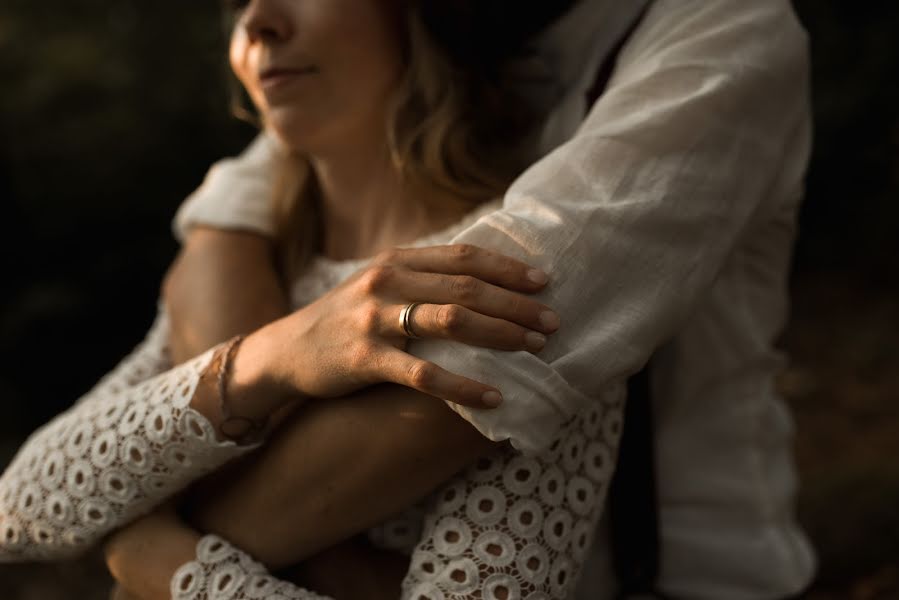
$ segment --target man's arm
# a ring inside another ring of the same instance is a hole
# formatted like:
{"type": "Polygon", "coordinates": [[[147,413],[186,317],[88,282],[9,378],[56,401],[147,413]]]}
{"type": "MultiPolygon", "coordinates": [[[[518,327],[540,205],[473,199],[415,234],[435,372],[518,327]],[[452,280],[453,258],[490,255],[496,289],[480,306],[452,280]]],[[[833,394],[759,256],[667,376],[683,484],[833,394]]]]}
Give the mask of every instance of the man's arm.
{"type": "Polygon", "coordinates": [[[539,355],[507,354],[422,340],[409,345],[409,352],[455,372],[496,385],[503,392],[504,404],[491,413],[451,406],[493,440],[509,440],[521,451],[538,452],[549,444],[563,424],[611,385],[629,378],[689,318],[747,232],[755,225],[777,217],[787,225],[799,199],[808,150],[808,70],[806,38],[788,2],[781,0],[740,1],[656,0],[619,56],[610,83],[574,137],[524,173],[509,189],[502,209],[483,218],[452,241],[488,248],[542,267],[554,280],[539,299],[559,310],[563,326],[539,355]]]}

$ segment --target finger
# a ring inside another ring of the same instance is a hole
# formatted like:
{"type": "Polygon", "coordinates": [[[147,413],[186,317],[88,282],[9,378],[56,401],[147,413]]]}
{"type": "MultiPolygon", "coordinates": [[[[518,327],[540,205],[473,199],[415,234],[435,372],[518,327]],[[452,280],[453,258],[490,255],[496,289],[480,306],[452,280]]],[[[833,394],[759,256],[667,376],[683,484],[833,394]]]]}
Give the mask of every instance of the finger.
{"type": "Polygon", "coordinates": [[[410,271],[396,269],[392,290],[397,296],[409,301],[436,304],[455,304],[460,305],[486,316],[504,320],[532,330],[551,333],[558,329],[560,322],[558,315],[546,305],[530,297],[480,280],[474,277],[465,275],[448,275],[410,271]]]}
{"type": "Polygon", "coordinates": [[[375,259],[375,263],[401,265],[415,271],[461,275],[468,275],[508,289],[531,293],[541,290],[549,280],[545,272],[516,259],[490,250],[467,244],[456,244],[418,248],[394,249],[381,254],[375,259]]]}
{"type": "MultiPolygon", "coordinates": [[[[408,318],[411,331],[414,335],[421,338],[448,339],[471,345],[501,350],[524,350],[537,353],[545,346],[546,336],[540,333],[502,319],[489,317],[457,304],[420,304],[415,306],[408,318]]],[[[396,323],[401,326],[399,316],[396,323]]]]}
{"type": "Polygon", "coordinates": [[[386,381],[400,384],[446,401],[474,408],[495,408],[503,401],[500,392],[495,388],[450,372],[430,362],[420,359],[395,348],[387,348],[381,355],[378,367],[381,377],[386,381]]]}

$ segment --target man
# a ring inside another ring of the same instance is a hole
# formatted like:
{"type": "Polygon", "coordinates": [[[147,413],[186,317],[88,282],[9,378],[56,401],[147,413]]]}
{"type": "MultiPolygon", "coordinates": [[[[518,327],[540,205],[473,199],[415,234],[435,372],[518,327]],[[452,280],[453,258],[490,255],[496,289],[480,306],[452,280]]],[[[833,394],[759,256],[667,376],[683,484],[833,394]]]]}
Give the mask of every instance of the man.
{"type": "MultiPolygon", "coordinates": [[[[506,400],[496,411],[476,411],[449,405],[491,440],[507,440],[524,453],[542,450],[567,419],[606,387],[629,378],[653,356],[652,382],[661,552],[657,589],[671,596],[689,598],[785,598],[802,591],[812,576],[814,557],[792,514],[795,480],[789,447],[790,418],[772,383],[782,361],[771,345],[786,316],[785,281],[809,143],[806,39],[787,0],[657,0],[651,3],[581,0],[534,42],[561,95],[544,131],[544,148],[552,151],[522,175],[507,192],[502,209],[481,219],[455,239],[525,259],[550,272],[551,283],[541,299],[561,312],[564,325],[539,356],[420,341],[408,350],[449,370],[498,386],[506,400]],[[583,121],[586,96],[603,64],[611,59],[614,67],[607,85],[583,121]]],[[[202,295],[232,298],[195,336],[205,347],[277,316],[276,285],[239,286],[245,277],[262,277],[255,261],[267,260],[272,147],[261,139],[240,158],[219,163],[179,213],[176,226],[187,242],[166,286],[173,319],[195,324],[202,295]],[[272,289],[272,296],[243,297],[241,289],[272,289]],[[211,227],[257,234],[212,231],[211,227]]],[[[582,575],[581,591],[609,590],[608,542],[602,533],[582,575]]]]}

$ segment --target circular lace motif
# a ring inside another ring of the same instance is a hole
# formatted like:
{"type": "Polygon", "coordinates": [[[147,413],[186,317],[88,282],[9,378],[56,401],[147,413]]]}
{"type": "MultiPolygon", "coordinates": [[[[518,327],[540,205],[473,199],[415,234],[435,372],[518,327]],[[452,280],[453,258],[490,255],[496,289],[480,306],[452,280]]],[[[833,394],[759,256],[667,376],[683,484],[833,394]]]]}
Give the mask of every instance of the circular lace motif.
{"type": "Polygon", "coordinates": [[[125,440],[120,449],[120,459],[126,470],[135,475],[144,475],[150,472],[153,466],[152,454],[148,443],[141,437],[132,436],[125,440]]]}
{"type": "Polygon", "coordinates": [[[561,552],[569,544],[573,524],[572,515],[563,509],[554,509],[545,520],[543,530],[544,537],[549,546],[554,550],[561,552]]]}
{"type": "Polygon", "coordinates": [[[600,430],[603,413],[602,407],[600,403],[594,401],[591,405],[584,419],[583,428],[584,432],[588,438],[592,439],[596,437],[600,430]]]}
{"type": "Polygon", "coordinates": [[[464,482],[456,480],[451,484],[443,488],[439,496],[436,511],[441,514],[448,514],[454,512],[464,504],[466,487],[464,482]]]}
{"type": "Polygon", "coordinates": [[[96,423],[99,429],[108,429],[118,422],[126,407],[125,403],[118,401],[106,401],[103,408],[96,417],[96,423]]]}
{"type": "Polygon", "coordinates": [[[573,568],[570,559],[564,555],[559,555],[553,564],[551,569],[549,582],[554,597],[562,597],[572,575],[573,568]]]}
{"type": "Polygon", "coordinates": [[[192,409],[187,408],[182,414],[179,420],[178,426],[179,430],[186,439],[202,443],[209,443],[215,440],[215,435],[211,425],[207,419],[192,409]]]}
{"type": "Polygon", "coordinates": [[[200,563],[192,561],[178,568],[172,579],[170,590],[172,596],[174,600],[189,600],[198,592],[205,583],[205,577],[203,569],[200,563]]]}
{"type": "Polygon", "coordinates": [[[445,566],[441,560],[436,554],[427,551],[419,550],[412,555],[410,567],[410,572],[414,573],[417,578],[422,581],[434,581],[443,571],[445,566]]]}
{"type": "Polygon", "coordinates": [[[550,559],[546,550],[541,546],[537,544],[530,544],[519,552],[516,558],[516,563],[519,572],[524,580],[533,585],[539,587],[545,582],[550,570],[550,559]]]}
{"type": "Polygon", "coordinates": [[[66,489],[70,495],[76,498],[84,498],[90,495],[94,492],[96,482],[93,469],[90,463],[82,459],[80,460],[75,460],[69,467],[66,473],[66,489]]]}
{"type": "Polygon", "coordinates": [[[127,409],[119,421],[118,432],[121,437],[126,437],[132,435],[141,425],[146,414],[147,406],[142,402],[134,402],[127,409]]]}
{"type": "Polygon", "coordinates": [[[89,528],[98,529],[103,529],[109,524],[111,516],[111,511],[107,502],[94,498],[88,498],[83,500],[78,510],[78,515],[81,522],[89,528]]]}
{"type": "Polygon", "coordinates": [[[586,441],[582,434],[575,432],[570,435],[563,446],[562,459],[562,464],[565,470],[570,473],[576,472],[580,468],[586,441]]]}
{"type": "Polygon", "coordinates": [[[171,412],[169,408],[165,406],[157,406],[150,411],[145,420],[144,427],[147,438],[153,443],[162,445],[170,440],[174,430],[174,426],[171,416],[171,412]]]}
{"type": "Polygon", "coordinates": [[[189,468],[192,462],[188,452],[184,445],[180,443],[172,443],[163,450],[162,457],[166,466],[173,470],[179,470],[189,468]]]}
{"type": "Polygon", "coordinates": [[[231,564],[217,567],[211,582],[211,586],[209,591],[211,598],[218,600],[230,600],[236,593],[242,585],[246,578],[238,564],[231,564]]]}
{"type": "Polygon", "coordinates": [[[18,549],[24,542],[23,530],[20,524],[15,520],[6,516],[0,522],[0,541],[2,539],[3,547],[12,550],[18,549]]]}
{"type": "Polygon", "coordinates": [[[38,520],[31,523],[30,533],[34,541],[44,546],[55,546],[58,542],[55,530],[53,527],[48,524],[38,520]]]}
{"type": "Polygon", "coordinates": [[[48,519],[57,526],[64,526],[74,522],[74,508],[67,494],[62,491],[55,491],[50,494],[45,503],[45,512],[48,519]]]}
{"type": "Polygon", "coordinates": [[[66,460],[64,454],[59,450],[54,450],[48,453],[41,467],[40,476],[40,482],[42,487],[46,490],[51,491],[59,488],[64,478],[66,460]]]}
{"type": "Polygon", "coordinates": [[[450,557],[458,556],[468,548],[472,540],[472,535],[469,527],[465,522],[458,518],[454,517],[443,517],[438,523],[434,532],[434,546],[440,554],[450,557]]]}
{"type": "Polygon", "coordinates": [[[583,520],[577,522],[574,526],[572,532],[571,547],[574,558],[579,561],[582,561],[586,555],[590,545],[593,528],[589,521],[583,520]]]}
{"type": "Polygon", "coordinates": [[[597,442],[590,442],[585,453],[584,470],[587,476],[596,483],[606,483],[611,476],[614,466],[610,450],[604,444],[597,442]]]}
{"type": "Polygon", "coordinates": [[[36,519],[40,514],[42,510],[42,491],[37,484],[29,482],[24,485],[20,494],[17,508],[22,517],[28,520],[36,519]]]}
{"type": "Polygon", "coordinates": [[[566,492],[566,498],[569,505],[577,516],[586,517],[594,507],[596,502],[594,485],[589,480],[584,477],[575,475],[569,480],[566,492]]]}
{"type": "Polygon", "coordinates": [[[108,467],[115,461],[117,454],[117,437],[115,432],[111,430],[107,430],[100,433],[96,438],[91,445],[90,457],[93,465],[100,469],[104,469],[108,467]]]}
{"type": "Polygon", "coordinates": [[[466,504],[466,514],[470,520],[479,525],[487,526],[491,526],[497,523],[505,516],[506,498],[502,491],[495,487],[491,486],[479,486],[470,492],[468,500],[466,504]]]}
{"type": "Polygon", "coordinates": [[[610,412],[602,422],[603,436],[612,443],[616,443],[619,439],[622,427],[622,415],[618,412],[610,412]]]}
{"type": "Polygon", "coordinates": [[[197,545],[196,552],[198,560],[207,564],[214,564],[223,561],[229,557],[233,551],[231,547],[219,537],[212,535],[208,535],[203,537],[197,545]]]}
{"type": "Polygon", "coordinates": [[[99,482],[100,490],[106,498],[112,502],[120,504],[126,504],[133,500],[137,494],[137,486],[135,481],[124,471],[120,469],[115,468],[104,471],[101,475],[99,482]]]}
{"type": "Polygon", "coordinates": [[[250,578],[245,587],[245,593],[247,597],[254,600],[261,599],[267,599],[273,594],[276,588],[276,581],[272,576],[257,574],[250,578]]]}
{"type": "Polygon", "coordinates": [[[478,537],[474,544],[473,548],[475,556],[483,563],[496,568],[506,567],[514,561],[515,557],[515,542],[510,536],[500,531],[491,530],[483,533],[478,537]]]}
{"type": "Polygon", "coordinates": [[[450,560],[439,578],[440,583],[451,593],[460,595],[472,593],[479,586],[479,576],[477,567],[471,559],[467,557],[461,557],[450,560]]]}
{"type": "Polygon", "coordinates": [[[512,493],[521,496],[526,496],[531,494],[538,484],[541,473],[541,468],[539,462],[532,458],[520,456],[513,458],[503,472],[503,483],[506,489],[512,493]]]}
{"type": "Polygon", "coordinates": [[[564,476],[560,468],[554,465],[550,465],[546,470],[540,480],[539,487],[539,495],[544,504],[551,506],[557,506],[561,504],[565,491],[564,476]]]}
{"type": "Polygon", "coordinates": [[[509,510],[509,515],[508,524],[511,530],[518,535],[526,539],[534,538],[540,532],[543,521],[543,509],[537,501],[529,498],[524,498],[517,501],[509,510]]]}
{"type": "Polygon", "coordinates": [[[65,448],[65,452],[68,457],[72,459],[77,459],[82,458],[87,454],[87,450],[90,445],[94,435],[94,427],[90,421],[83,421],[78,423],[70,430],[68,439],[65,448]]]}
{"type": "Polygon", "coordinates": [[[509,575],[504,573],[496,573],[487,577],[482,587],[485,593],[485,600],[520,600],[521,596],[521,592],[520,585],[516,579],[509,575]]]}

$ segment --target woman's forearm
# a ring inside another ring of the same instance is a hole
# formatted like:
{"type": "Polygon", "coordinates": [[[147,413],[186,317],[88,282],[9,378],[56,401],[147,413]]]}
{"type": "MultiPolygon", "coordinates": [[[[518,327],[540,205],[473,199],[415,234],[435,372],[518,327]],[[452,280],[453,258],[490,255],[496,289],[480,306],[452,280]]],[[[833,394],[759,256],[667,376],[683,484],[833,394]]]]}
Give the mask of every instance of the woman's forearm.
{"type": "Polygon", "coordinates": [[[441,402],[401,386],[381,385],[340,399],[311,401],[281,424],[264,448],[196,487],[188,499],[188,517],[200,530],[221,535],[274,569],[294,564],[358,532],[363,531],[414,503],[467,464],[489,451],[494,445],[441,402]]]}

